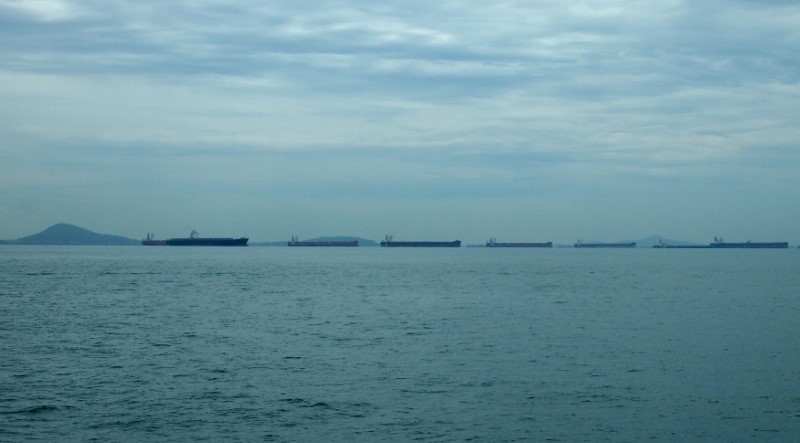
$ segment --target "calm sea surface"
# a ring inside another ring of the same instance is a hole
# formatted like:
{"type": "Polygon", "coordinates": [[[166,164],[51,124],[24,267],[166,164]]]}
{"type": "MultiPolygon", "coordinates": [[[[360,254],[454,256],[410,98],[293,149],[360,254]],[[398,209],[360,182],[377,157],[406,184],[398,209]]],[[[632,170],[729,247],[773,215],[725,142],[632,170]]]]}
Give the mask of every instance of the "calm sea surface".
{"type": "Polygon", "coordinates": [[[479,441],[797,441],[800,435],[800,250],[672,250],[305,248],[35,247],[0,246],[0,441],[479,441]]]}

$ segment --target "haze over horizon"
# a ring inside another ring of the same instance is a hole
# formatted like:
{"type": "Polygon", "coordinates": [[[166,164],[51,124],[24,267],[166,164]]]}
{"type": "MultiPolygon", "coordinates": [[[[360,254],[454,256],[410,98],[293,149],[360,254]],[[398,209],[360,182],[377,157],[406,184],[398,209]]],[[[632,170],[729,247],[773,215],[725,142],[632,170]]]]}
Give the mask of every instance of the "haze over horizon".
{"type": "Polygon", "coordinates": [[[511,1],[502,3],[393,1],[370,4],[350,0],[313,2],[175,1],[153,4],[130,1],[0,0],[0,100],[0,239],[17,239],[63,221],[101,233],[141,238],[149,231],[163,238],[185,236],[194,228],[205,236],[248,236],[255,242],[334,235],[476,242],[487,240],[573,242],[579,238],[607,241],[641,238],[653,234],[705,244],[720,235],[731,241],[800,241],[798,194],[800,187],[800,62],[800,4],[788,1],[511,1]]]}

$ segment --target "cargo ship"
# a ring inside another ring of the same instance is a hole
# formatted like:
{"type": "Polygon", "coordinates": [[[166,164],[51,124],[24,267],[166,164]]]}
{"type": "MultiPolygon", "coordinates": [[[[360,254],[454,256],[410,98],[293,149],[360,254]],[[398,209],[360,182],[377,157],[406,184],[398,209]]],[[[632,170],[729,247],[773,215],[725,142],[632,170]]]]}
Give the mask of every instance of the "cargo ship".
{"type": "Polygon", "coordinates": [[[788,249],[788,242],[754,242],[750,241],[737,243],[728,243],[724,241],[722,237],[715,237],[713,242],[709,244],[709,248],[730,248],[749,249],[753,248],[764,249],[788,249]]]}
{"type": "Polygon", "coordinates": [[[143,245],[152,246],[161,246],[166,245],[166,240],[156,240],[153,235],[154,234],[148,233],[145,239],[141,240],[143,245]]]}
{"type": "Polygon", "coordinates": [[[636,247],[636,242],[605,243],[586,243],[579,239],[574,245],[574,247],[579,248],[632,248],[636,247]]]}
{"type": "Polygon", "coordinates": [[[708,245],[672,245],[668,244],[661,239],[658,244],[653,245],[653,248],[662,249],[708,249],[711,247],[708,245]]]}
{"type": "Polygon", "coordinates": [[[713,249],[717,248],[722,249],[788,249],[788,242],[753,242],[751,241],[735,243],[727,243],[720,237],[715,237],[714,242],[710,243],[707,245],[669,245],[662,241],[652,247],[656,248],[677,249],[677,248],[686,249],[713,249]]]}
{"type": "Polygon", "coordinates": [[[392,237],[387,235],[384,240],[380,242],[381,247],[448,247],[461,248],[461,241],[457,240],[449,242],[445,241],[394,241],[392,237]]]}
{"type": "Polygon", "coordinates": [[[293,236],[286,246],[293,247],[355,247],[359,246],[358,240],[348,241],[300,241],[297,236],[293,236]]]}
{"type": "Polygon", "coordinates": [[[143,245],[152,246],[246,246],[249,239],[244,237],[238,238],[201,238],[197,232],[198,231],[192,231],[189,238],[172,238],[164,240],[155,240],[151,234],[148,234],[146,238],[142,242],[143,245]]]}
{"type": "Polygon", "coordinates": [[[486,247],[518,248],[552,248],[552,242],[531,242],[527,243],[523,242],[514,242],[510,243],[498,242],[497,243],[496,238],[490,238],[490,240],[486,242],[486,247]]]}

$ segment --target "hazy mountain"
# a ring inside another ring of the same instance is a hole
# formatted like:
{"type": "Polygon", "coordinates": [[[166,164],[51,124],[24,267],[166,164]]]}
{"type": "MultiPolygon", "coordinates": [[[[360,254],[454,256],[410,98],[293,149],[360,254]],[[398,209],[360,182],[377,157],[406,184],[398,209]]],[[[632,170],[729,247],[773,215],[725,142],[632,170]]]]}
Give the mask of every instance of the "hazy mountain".
{"type": "Polygon", "coordinates": [[[11,241],[5,242],[11,244],[36,245],[140,245],[140,241],[120,236],[101,234],[70,224],[60,223],[50,227],[39,233],[11,241]]]}

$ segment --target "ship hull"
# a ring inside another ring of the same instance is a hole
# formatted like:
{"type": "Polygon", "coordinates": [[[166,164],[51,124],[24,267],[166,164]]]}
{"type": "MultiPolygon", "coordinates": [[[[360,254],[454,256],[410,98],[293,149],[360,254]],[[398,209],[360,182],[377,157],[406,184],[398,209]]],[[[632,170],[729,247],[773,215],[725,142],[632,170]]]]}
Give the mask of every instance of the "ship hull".
{"type": "Polygon", "coordinates": [[[355,247],[359,246],[358,240],[352,241],[289,241],[286,246],[293,247],[355,247]]]}
{"type": "Polygon", "coordinates": [[[487,242],[485,247],[506,248],[552,248],[552,242],[530,243],[505,243],[491,242],[487,242]]]}
{"type": "Polygon", "coordinates": [[[575,243],[573,247],[580,248],[632,248],[636,247],[636,242],[630,242],[628,243],[575,243]]]}
{"type": "Polygon", "coordinates": [[[380,243],[381,247],[453,247],[457,248],[461,247],[461,241],[458,240],[450,242],[431,242],[425,241],[417,242],[395,241],[389,241],[385,240],[380,243]]]}
{"type": "Polygon", "coordinates": [[[149,246],[246,246],[249,239],[244,237],[238,238],[201,238],[196,231],[192,231],[190,237],[186,238],[172,238],[164,240],[155,240],[153,233],[148,233],[145,239],[142,240],[142,245],[149,246]]]}
{"type": "Polygon", "coordinates": [[[247,246],[248,238],[241,237],[243,238],[172,238],[164,241],[167,246],[243,246],[247,246]]]}
{"type": "Polygon", "coordinates": [[[734,249],[788,249],[788,242],[754,242],[734,243],[717,242],[709,244],[709,248],[734,249]]]}

